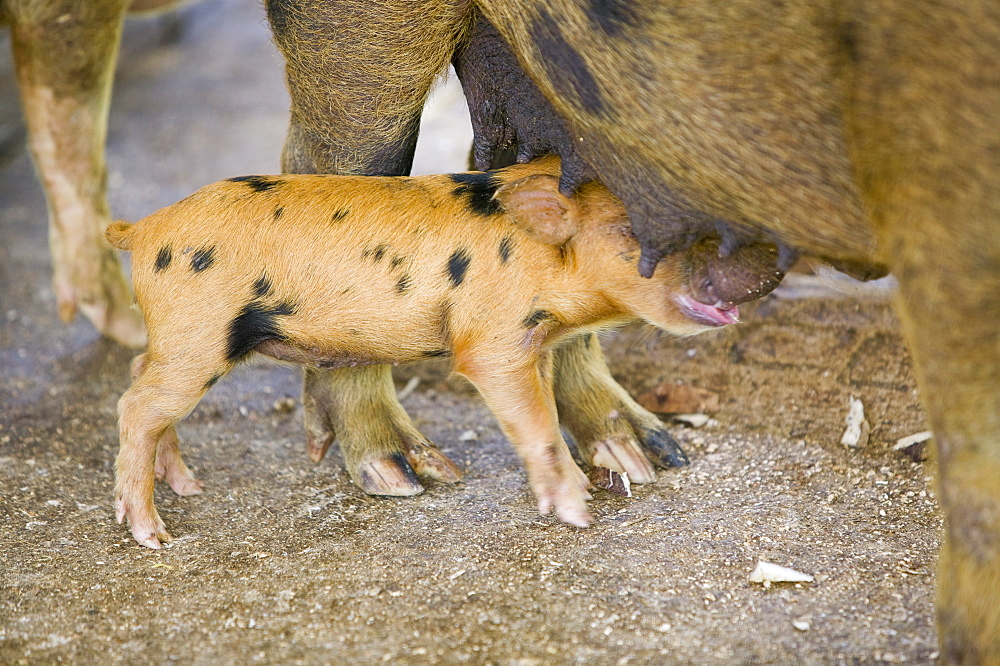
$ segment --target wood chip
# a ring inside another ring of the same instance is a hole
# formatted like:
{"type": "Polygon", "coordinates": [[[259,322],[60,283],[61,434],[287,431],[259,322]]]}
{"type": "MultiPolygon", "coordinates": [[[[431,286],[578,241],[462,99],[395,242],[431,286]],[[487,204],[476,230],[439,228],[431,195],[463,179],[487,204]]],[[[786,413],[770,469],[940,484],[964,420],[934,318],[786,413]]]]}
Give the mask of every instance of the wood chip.
{"type": "Polygon", "coordinates": [[[667,382],[660,385],[653,391],[638,398],[639,404],[650,411],[658,413],[709,414],[718,412],[720,401],[719,394],[711,390],[676,384],[667,382]]]}
{"type": "Polygon", "coordinates": [[[756,567],[749,577],[750,582],[761,583],[766,587],[770,587],[770,584],[776,582],[814,582],[814,576],[807,574],[779,565],[763,561],[759,561],[756,567]]]}
{"type": "Polygon", "coordinates": [[[683,423],[693,428],[701,428],[710,422],[711,418],[706,414],[674,414],[671,418],[675,421],[683,423]]]}
{"type": "Polygon", "coordinates": [[[591,482],[596,488],[600,488],[608,491],[614,494],[625,497],[631,497],[630,484],[627,474],[618,472],[605,467],[593,467],[588,476],[591,482]]]}

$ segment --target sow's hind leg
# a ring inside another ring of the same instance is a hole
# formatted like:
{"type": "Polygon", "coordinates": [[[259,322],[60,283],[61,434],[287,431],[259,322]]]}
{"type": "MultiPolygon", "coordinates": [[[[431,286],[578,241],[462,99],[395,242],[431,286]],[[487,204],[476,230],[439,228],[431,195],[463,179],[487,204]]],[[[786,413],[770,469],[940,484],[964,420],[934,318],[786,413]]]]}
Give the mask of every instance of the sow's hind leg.
{"type": "Polygon", "coordinates": [[[397,399],[389,366],[373,366],[368,368],[333,371],[306,369],[303,394],[308,455],[315,462],[320,462],[334,438],[338,436],[347,470],[355,484],[367,493],[375,495],[406,496],[417,494],[423,490],[419,476],[449,483],[459,481],[463,473],[438,448],[418,431],[397,399]]]}
{"type": "Polygon", "coordinates": [[[104,148],[114,66],[123,18],[128,4],[126,0],[106,0],[82,3],[63,1],[7,3],[14,57],[31,152],[49,204],[49,238],[59,316],[67,322],[80,310],[101,333],[129,346],[141,346],[145,340],[145,330],[139,313],[131,307],[133,300],[117,256],[104,240],[103,231],[109,220],[105,183],[106,175],[104,148]]]}
{"type": "MultiPolygon", "coordinates": [[[[404,175],[410,172],[422,107],[434,80],[443,72],[466,27],[466,8],[439,1],[382,3],[376,11],[364,0],[268,0],[266,7],[276,43],[285,58],[292,108],[291,119],[283,155],[283,170],[293,173],[342,173],[372,175],[404,175]]],[[[338,438],[350,476],[367,493],[381,495],[412,495],[423,491],[419,476],[450,482],[460,480],[461,470],[419,433],[396,398],[389,366],[371,366],[348,370],[306,370],[303,399],[309,456],[319,462],[334,439],[338,438]]]]}
{"type": "Polygon", "coordinates": [[[636,483],[652,483],[657,478],[653,464],[662,467],[678,467],[690,464],[687,456],[656,416],[636,403],[622,386],[611,376],[597,336],[587,335],[572,339],[555,353],[555,393],[561,425],[571,433],[581,456],[587,463],[627,473],[630,480],[636,483]]]}

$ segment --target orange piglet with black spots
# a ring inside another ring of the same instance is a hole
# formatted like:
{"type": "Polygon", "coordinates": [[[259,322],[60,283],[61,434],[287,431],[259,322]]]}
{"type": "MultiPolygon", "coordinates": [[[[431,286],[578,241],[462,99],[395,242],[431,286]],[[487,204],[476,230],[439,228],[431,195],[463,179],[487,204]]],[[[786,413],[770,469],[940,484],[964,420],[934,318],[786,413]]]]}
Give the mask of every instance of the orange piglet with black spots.
{"type": "MultiPolygon", "coordinates": [[[[120,449],[116,463],[116,512],[119,523],[127,517],[136,541],[155,549],[171,538],[153,505],[153,482],[160,476],[180,495],[200,493],[200,486],[179,455],[175,426],[216,382],[252,352],[308,367],[331,368],[403,363],[450,355],[454,370],[475,384],[523,461],[540,510],[581,528],[589,524],[587,478],[575,463],[560,431],[552,387],[552,350],[569,339],[639,319],[678,335],[690,335],[738,321],[738,311],[729,304],[706,305],[695,298],[704,286],[697,249],[666,258],[653,279],[642,278],[636,269],[640,252],[621,202],[600,184],[589,184],[569,199],[559,192],[560,160],[550,157],[496,171],[413,177],[366,177],[323,175],[250,176],[214,183],[132,225],[118,221],[105,234],[114,247],[132,252],[134,290],[148,329],[148,349],[133,365],[134,382],[119,401],[120,449]]],[[[426,440],[410,448],[405,456],[416,471],[446,481],[456,481],[462,472],[426,440]]],[[[352,477],[363,489],[370,478],[398,470],[352,460],[344,453],[352,477]]],[[[782,277],[776,273],[763,291],[772,289],[782,277]]],[[[328,441],[312,457],[321,458],[328,441]]]]}

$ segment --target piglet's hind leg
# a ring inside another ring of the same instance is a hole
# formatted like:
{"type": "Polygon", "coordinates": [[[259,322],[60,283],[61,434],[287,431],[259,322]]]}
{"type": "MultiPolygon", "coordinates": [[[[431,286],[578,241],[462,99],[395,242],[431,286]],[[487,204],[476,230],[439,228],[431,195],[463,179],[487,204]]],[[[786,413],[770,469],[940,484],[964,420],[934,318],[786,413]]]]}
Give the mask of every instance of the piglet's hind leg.
{"type": "MultiPolygon", "coordinates": [[[[174,492],[181,496],[195,495],[202,493],[202,483],[196,479],[191,471],[184,462],[179,450],[178,439],[175,427],[171,426],[166,429],[160,438],[157,447],[155,470],[155,476],[157,480],[166,480],[174,492]]],[[[147,362],[147,354],[143,353],[133,358],[130,368],[133,382],[137,380],[144,370],[147,362]]]]}
{"type": "Polygon", "coordinates": [[[176,493],[183,495],[195,494],[200,491],[200,485],[180,459],[174,425],[194,407],[207,389],[209,379],[217,375],[213,370],[194,372],[189,368],[169,367],[148,357],[140,375],[119,401],[120,448],[116,461],[116,516],[119,523],[128,518],[133,537],[142,545],[156,549],[172,539],[156,510],[153,497],[155,478],[159,468],[176,493]]]}
{"type": "Polygon", "coordinates": [[[202,482],[196,479],[193,473],[186,465],[179,451],[178,440],[175,426],[170,426],[163,434],[158,442],[155,469],[156,480],[165,480],[171,488],[177,495],[184,496],[202,494],[202,482]]]}

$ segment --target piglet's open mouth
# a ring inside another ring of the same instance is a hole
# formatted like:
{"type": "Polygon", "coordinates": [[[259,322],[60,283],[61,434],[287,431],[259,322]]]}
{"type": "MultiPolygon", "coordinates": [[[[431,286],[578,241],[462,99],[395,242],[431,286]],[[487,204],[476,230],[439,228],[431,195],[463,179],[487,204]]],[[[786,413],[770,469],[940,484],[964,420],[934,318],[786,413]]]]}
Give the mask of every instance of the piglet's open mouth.
{"type": "Polygon", "coordinates": [[[718,327],[739,322],[739,311],[737,306],[722,308],[702,303],[684,295],[677,295],[676,301],[682,313],[694,322],[708,326],[718,327]]]}

